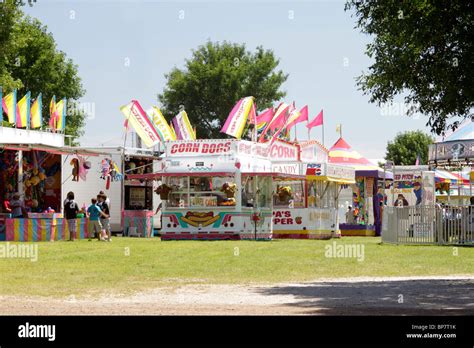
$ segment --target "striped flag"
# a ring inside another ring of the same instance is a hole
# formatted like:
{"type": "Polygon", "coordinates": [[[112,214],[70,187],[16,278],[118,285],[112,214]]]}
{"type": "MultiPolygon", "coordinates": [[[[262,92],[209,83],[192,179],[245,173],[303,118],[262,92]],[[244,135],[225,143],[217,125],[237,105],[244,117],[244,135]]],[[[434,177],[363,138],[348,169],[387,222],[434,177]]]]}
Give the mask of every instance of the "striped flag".
{"type": "Polygon", "coordinates": [[[54,130],[56,130],[57,119],[56,104],[56,98],[57,97],[53,96],[50,102],[50,104],[49,108],[50,112],[49,127],[54,130]]]}
{"type": "Polygon", "coordinates": [[[8,122],[11,124],[15,124],[16,120],[16,107],[17,93],[16,88],[14,91],[5,96],[2,100],[2,107],[5,113],[7,114],[8,118],[8,122]]]}
{"type": "Polygon", "coordinates": [[[42,125],[42,94],[40,93],[34,102],[31,107],[31,125],[30,125],[32,129],[40,128],[42,125]]]}
{"type": "Polygon", "coordinates": [[[27,128],[29,127],[30,117],[30,100],[31,92],[28,91],[24,97],[19,100],[16,106],[17,110],[16,111],[16,127],[19,128],[27,128]]]}
{"type": "Polygon", "coordinates": [[[68,99],[64,98],[63,98],[62,100],[57,103],[55,107],[56,119],[56,125],[55,129],[57,130],[64,131],[66,123],[67,100],[68,99]]]}

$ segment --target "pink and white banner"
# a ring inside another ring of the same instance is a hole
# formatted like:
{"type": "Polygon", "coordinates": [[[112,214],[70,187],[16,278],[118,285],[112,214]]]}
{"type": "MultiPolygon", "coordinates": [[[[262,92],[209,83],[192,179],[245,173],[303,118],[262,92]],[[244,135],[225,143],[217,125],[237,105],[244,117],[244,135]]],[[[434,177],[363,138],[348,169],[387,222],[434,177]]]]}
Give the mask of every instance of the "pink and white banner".
{"type": "Polygon", "coordinates": [[[238,101],[238,102],[234,107],[228,117],[224,125],[221,130],[222,133],[225,133],[238,139],[240,139],[244,130],[248,117],[253,105],[254,101],[254,97],[246,97],[238,101]]]}
{"type": "Polygon", "coordinates": [[[195,140],[196,138],[188,117],[186,112],[183,110],[177,115],[172,120],[175,131],[177,140],[195,140]]]}

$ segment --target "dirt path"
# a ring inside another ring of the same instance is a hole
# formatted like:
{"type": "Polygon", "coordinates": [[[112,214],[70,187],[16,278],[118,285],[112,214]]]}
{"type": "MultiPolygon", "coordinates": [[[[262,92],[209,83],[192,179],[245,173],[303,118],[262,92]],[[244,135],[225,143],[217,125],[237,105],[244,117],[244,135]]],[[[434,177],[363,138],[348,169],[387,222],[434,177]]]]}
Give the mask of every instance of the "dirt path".
{"type": "Polygon", "coordinates": [[[290,314],[303,315],[311,314],[316,315],[414,315],[467,314],[474,315],[474,277],[419,277],[417,278],[348,278],[333,280],[320,280],[313,282],[293,284],[255,285],[187,285],[174,288],[166,287],[158,288],[128,296],[113,296],[98,298],[76,298],[56,299],[41,297],[0,296],[0,315],[56,315],[60,314],[73,315],[101,314],[108,315],[286,315],[290,314]]]}

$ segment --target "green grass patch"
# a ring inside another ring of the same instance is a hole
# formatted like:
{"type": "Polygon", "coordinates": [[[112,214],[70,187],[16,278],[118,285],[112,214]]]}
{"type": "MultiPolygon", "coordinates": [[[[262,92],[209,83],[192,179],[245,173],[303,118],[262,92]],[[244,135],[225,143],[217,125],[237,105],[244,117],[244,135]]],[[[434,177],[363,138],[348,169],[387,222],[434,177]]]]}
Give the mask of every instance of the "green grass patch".
{"type": "Polygon", "coordinates": [[[330,278],[368,276],[401,276],[474,275],[474,248],[457,248],[457,257],[453,247],[426,246],[403,246],[380,244],[380,238],[360,237],[347,237],[342,239],[325,241],[309,240],[276,240],[269,242],[237,241],[171,241],[163,242],[158,239],[113,238],[113,243],[80,241],[72,242],[38,242],[38,262],[32,262],[26,259],[0,258],[0,295],[43,295],[54,296],[107,294],[107,292],[128,293],[160,286],[175,286],[192,283],[213,284],[237,284],[311,281],[320,278],[330,278]],[[361,263],[355,258],[325,258],[325,246],[335,244],[364,244],[364,259],[361,263]]]}

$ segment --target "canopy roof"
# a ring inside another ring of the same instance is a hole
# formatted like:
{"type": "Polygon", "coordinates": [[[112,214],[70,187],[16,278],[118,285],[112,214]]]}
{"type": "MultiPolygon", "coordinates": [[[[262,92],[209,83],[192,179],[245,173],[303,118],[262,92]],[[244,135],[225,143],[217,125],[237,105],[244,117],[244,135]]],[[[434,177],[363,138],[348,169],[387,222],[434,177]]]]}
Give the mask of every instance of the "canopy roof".
{"type": "Polygon", "coordinates": [[[462,184],[467,185],[469,184],[469,173],[461,172],[454,172],[444,171],[446,170],[435,169],[435,183],[439,183],[462,184]]]}
{"type": "Polygon", "coordinates": [[[474,138],[474,122],[470,119],[468,119],[461,123],[461,125],[453,132],[444,137],[444,139],[439,139],[438,143],[439,142],[459,141],[464,140],[473,140],[474,138]]]}
{"type": "Polygon", "coordinates": [[[341,137],[329,150],[329,163],[347,166],[351,167],[358,171],[366,171],[373,170],[382,171],[382,169],[375,165],[356,151],[341,137]]]}

